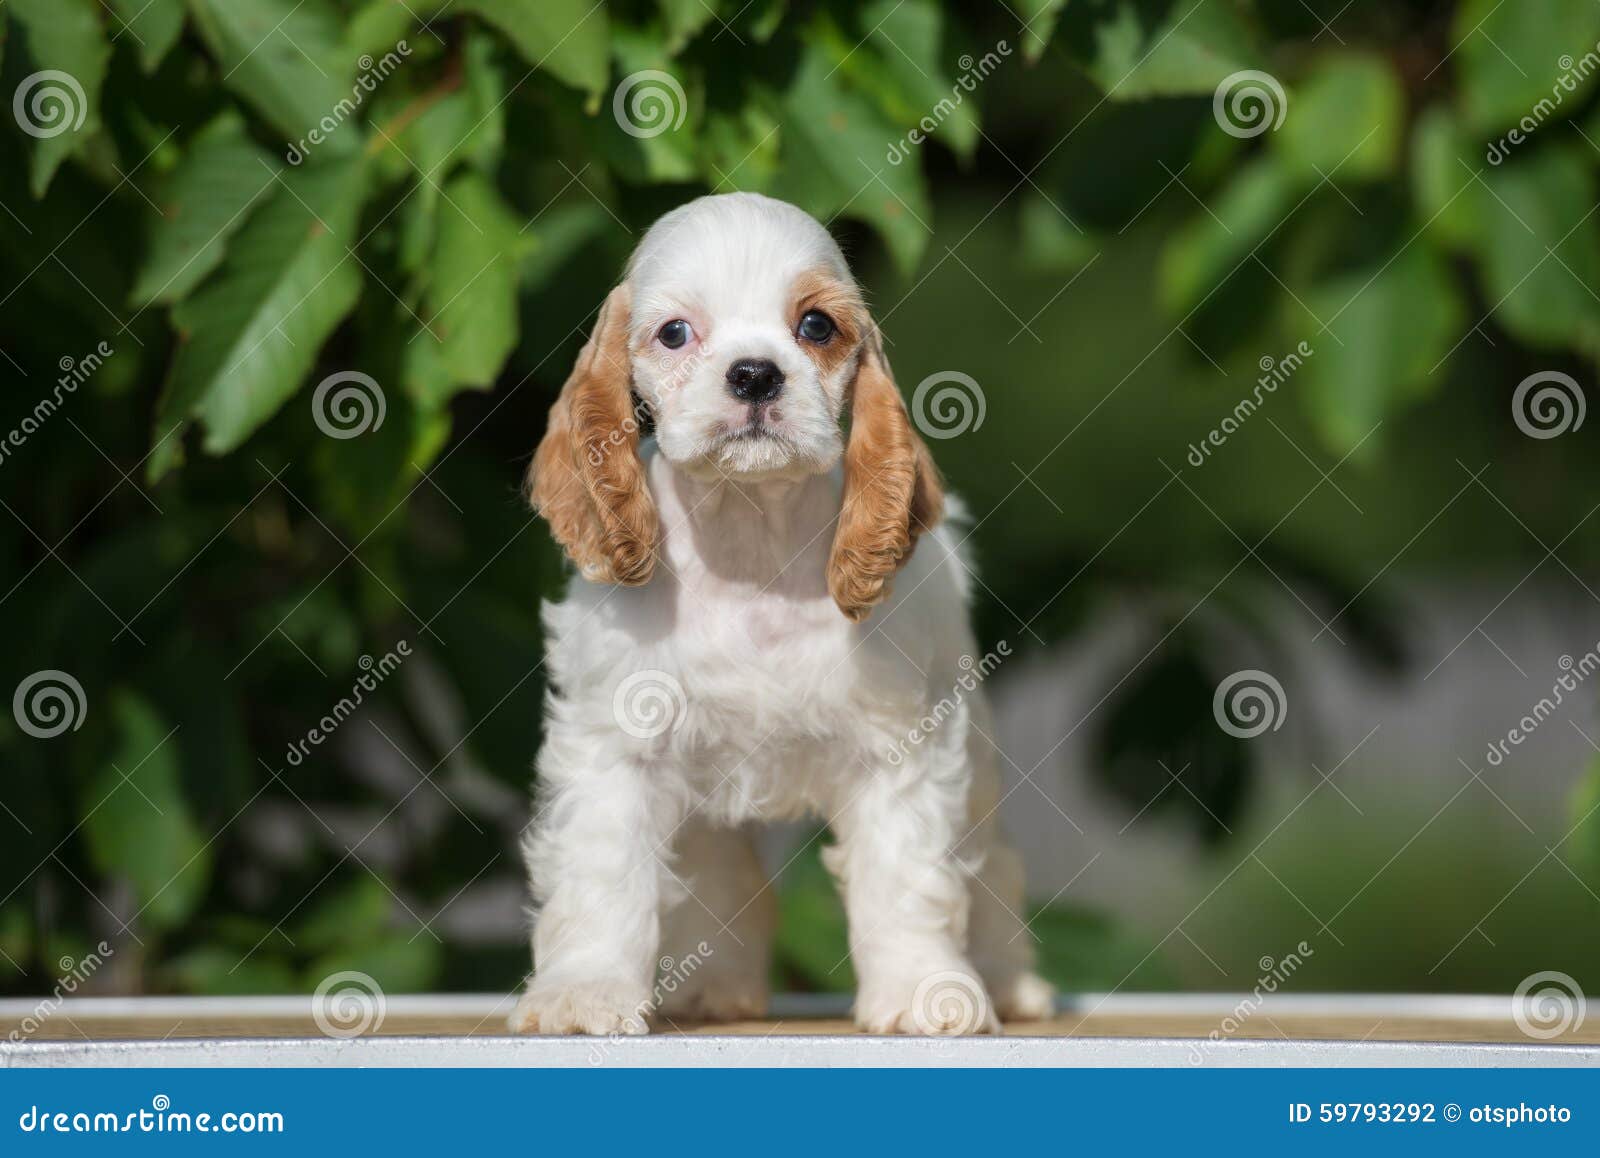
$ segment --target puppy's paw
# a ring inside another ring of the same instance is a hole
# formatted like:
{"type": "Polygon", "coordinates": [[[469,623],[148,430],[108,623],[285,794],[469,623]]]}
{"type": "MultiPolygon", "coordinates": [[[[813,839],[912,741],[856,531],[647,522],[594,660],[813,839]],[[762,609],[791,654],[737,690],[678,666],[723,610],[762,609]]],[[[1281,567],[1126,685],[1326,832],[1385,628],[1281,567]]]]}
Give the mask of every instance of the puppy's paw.
{"type": "Polygon", "coordinates": [[[525,1034],[582,1034],[599,1035],[622,1034],[635,1035],[648,1033],[649,994],[624,983],[601,981],[566,984],[552,982],[541,985],[536,978],[518,1003],[509,1020],[511,1032],[525,1034]]]}
{"type": "Polygon", "coordinates": [[[893,982],[864,982],[859,990],[855,1007],[856,1025],[870,1033],[944,1036],[1001,1033],[1001,1027],[987,990],[970,967],[960,966],[893,982]]]}
{"type": "Polygon", "coordinates": [[[994,984],[992,991],[996,1012],[1003,1021],[1029,1021],[1048,1020],[1055,1015],[1055,988],[1047,981],[1034,972],[1019,972],[994,984]]]}

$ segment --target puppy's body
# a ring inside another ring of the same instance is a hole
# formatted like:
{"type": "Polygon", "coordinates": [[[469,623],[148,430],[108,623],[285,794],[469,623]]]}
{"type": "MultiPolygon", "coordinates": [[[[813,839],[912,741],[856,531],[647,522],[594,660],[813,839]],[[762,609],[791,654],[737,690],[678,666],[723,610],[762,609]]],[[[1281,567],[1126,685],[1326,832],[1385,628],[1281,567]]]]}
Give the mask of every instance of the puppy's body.
{"type": "MultiPolygon", "coordinates": [[[[1046,1016],[1051,992],[1031,971],[1031,937],[1021,928],[1021,870],[994,830],[999,781],[966,613],[966,571],[949,524],[936,525],[937,478],[878,360],[864,312],[837,323],[838,348],[791,336],[796,314],[817,298],[837,313],[859,309],[859,296],[827,234],[793,207],[746,195],[698,201],[656,225],[629,269],[626,328],[615,312],[598,326],[589,365],[626,360],[630,382],[655,413],[661,447],[623,445],[593,428],[534,480],[535,499],[562,537],[565,470],[580,479],[599,537],[578,519],[563,542],[602,579],[637,563],[631,534],[642,527],[649,582],[631,586],[575,580],[565,600],[545,608],[551,692],[538,813],[527,844],[538,915],[534,938],[535,975],[513,1021],[519,1030],[640,1033],[651,1010],[717,1018],[760,1015],[765,1004],[773,899],[748,842],[747,825],[810,815],[826,818],[836,840],[824,855],[846,898],[861,1025],[877,1031],[968,1032],[994,1028],[995,1016],[1046,1016]],[[758,405],[727,396],[722,366],[759,355],[777,365],[783,391],[758,405]],[[665,352],[650,336],[681,316],[693,315],[694,349],[665,352]],[[851,451],[840,469],[839,416],[853,405],[851,451]],[[637,462],[638,479],[625,489],[594,478],[637,462]],[[595,499],[650,513],[650,520],[595,513],[595,499]],[[710,276],[684,275],[682,265],[709,262],[710,276]]],[[[569,383],[569,412],[600,408],[585,397],[569,383]]]]}

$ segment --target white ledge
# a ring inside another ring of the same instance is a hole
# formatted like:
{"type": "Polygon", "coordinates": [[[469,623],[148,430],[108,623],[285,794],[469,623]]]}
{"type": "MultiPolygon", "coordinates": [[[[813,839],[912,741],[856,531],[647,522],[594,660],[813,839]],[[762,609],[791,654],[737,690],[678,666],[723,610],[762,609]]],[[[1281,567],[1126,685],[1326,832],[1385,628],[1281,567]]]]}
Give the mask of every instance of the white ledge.
{"type": "MultiPolygon", "coordinates": [[[[43,1019],[54,1031],[67,1024],[90,1040],[7,1040],[0,1029],[0,1067],[667,1067],[1525,1067],[1600,1067],[1600,1046],[1591,1030],[1551,1044],[1524,1037],[1514,1026],[1509,996],[1271,994],[1249,1009],[1248,1019],[1327,1027],[1303,1038],[1210,1036],[1201,1026],[1220,1025],[1253,999],[1237,994],[1080,994],[1062,1000],[1063,1014],[1141,1021],[1144,1036],[1104,1036],[1091,1030],[1032,1036],[1019,1024],[1006,1036],[954,1038],[881,1037],[838,1032],[849,1003],[838,997],[784,995],[773,1001],[772,1031],[660,1033],[639,1037],[511,1037],[496,1033],[513,999],[494,995],[402,995],[385,1000],[386,1034],[355,1037],[306,1036],[312,1023],[310,996],[239,998],[67,998],[43,1019]],[[1441,1037],[1485,1040],[1362,1040],[1375,1018],[1424,1028],[1441,1037]],[[150,1028],[187,1022],[186,1032],[210,1033],[207,1022],[236,1027],[213,1035],[159,1040],[150,1028]],[[1163,1025],[1181,1020],[1186,1036],[1163,1025]],[[129,1022],[144,1037],[130,1040],[129,1022]]],[[[0,999],[0,1024],[16,1025],[42,1008],[34,999],[0,999]]]]}

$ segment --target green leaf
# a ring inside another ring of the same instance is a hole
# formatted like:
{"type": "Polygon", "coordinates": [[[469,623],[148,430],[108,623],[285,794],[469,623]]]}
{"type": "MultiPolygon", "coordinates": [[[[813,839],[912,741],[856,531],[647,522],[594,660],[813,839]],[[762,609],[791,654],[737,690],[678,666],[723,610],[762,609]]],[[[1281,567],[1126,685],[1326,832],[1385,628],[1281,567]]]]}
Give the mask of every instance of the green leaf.
{"type": "Polygon", "coordinates": [[[715,0],[657,0],[657,6],[665,22],[667,31],[666,51],[675,56],[702,29],[717,16],[715,0]]]}
{"type": "Polygon", "coordinates": [[[609,214],[599,205],[588,199],[565,205],[558,205],[544,211],[530,223],[529,232],[535,242],[526,248],[519,272],[519,278],[524,284],[536,288],[548,283],[584,244],[612,229],[615,223],[609,214]]]}
{"type": "Polygon", "coordinates": [[[230,238],[244,225],[252,208],[277,188],[273,175],[280,167],[251,141],[237,112],[222,113],[194,137],[176,169],[165,178],[157,195],[160,210],[150,234],[149,246],[130,297],[135,305],[179,302],[222,262],[230,238]]]}
{"type": "Polygon", "coordinates": [[[119,38],[128,37],[137,44],[142,68],[147,73],[154,72],[181,34],[184,21],[183,0],[110,0],[119,38]]]}
{"type": "Polygon", "coordinates": [[[401,268],[409,273],[419,271],[433,243],[441,189],[457,164],[470,164],[488,172],[498,164],[505,145],[505,79],[494,59],[494,40],[488,33],[472,28],[463,40],[463,85],[428,107],[396,135],[384,134],[377,137],[375,160],[390,167],[395,178],[416,176],[417,187],[401,205],[401,268]]]}
{"type": "Polygon", "coordinates": [[[491,170],[498,162],[505,144],[505,78],[495,59],[495,46],[492,35],[474,28],[463,38],[461,86],[425,106],[420,113],[408,118],[403,110],[417,99],[409,94],[400,95],[394,120],[404,122],[403,127],[385,130],[372,141],[369,151],[379,163],[391,166],[399,176],[419,175],[424,183],[415,196],[437,198],[437,189],[428,187],[442,183],[457,163],[468,163],[491,170]]]}
{"type": "MultiPolygon", "coordinates": [[[[1302,335],[1313,352],[1295,370],[1292,382],[1301,388],[1319,432],[1334,453],[1347,453],[1402,405],[1441,385],[1445,376],[1435,372],[1439,362],[1448,354],[1465,321],[1465,309],[1449,269],[1428,246],[1413,243],[1382,265],[1344,275],[1309,289],[1291,309],[1290,335],[1302,335]]],[[[1362,444],[1365,452],[1376,447],[1376,437],[1362,444]]]]}
{"type": "Polygon", "coordinates": [[[1093,27],[1093,52],[1086,69],[1108,96],[1123,101],[1159,96],[1212,94],[1224,79],[1241,70],[1257,67],[1259,56],[1248,31],[1232,6],[1211,0],[1177,0],[1166,12],[1165,19],[1146,27],[1140,6],[1125,0],[1117,0],[1108,19],[1093,27]]]}
{"type": "Polygon", "coordinates": [[[360,266],[350,259],[346,246],[353,246],[365,182],[360,160],[349,159],[290,171],[233,242],[221,274],[172,311],[182,343],[159,408],[156,429],[158,448],[150,457],[149,473],[153,482],[179,461],[182,431],[192,419],[199,419],[206,429],[205,450],[216,455],[236,448],[296,392],[323,342],[354,305],[361,288],[360,266]]]}
{"type": "Polygon", "coordinates": [[[888,150],[902,135],[868,99],[843,87],[837,74],[831,75],[826,55],[813,49],[807,52],[784,100],[782,168],[775,185],[790,199],[824,220],[840,212],[868,221],[881,232],[900,271],[908,275],[913,272],[929,240],[931,208],[921,171],[914,159],[897,164],[890,161],[888,150]]]}
{"type": "Polygon", "coordinates": [[[742,18],[750,36],[756,43],[766,44],[781,25],[786,14],[788,0],[748,0],[743,11],[735,15],[735,20],[742,18]]]}
{"type": "Polygon", "coordinates": [[[408,359],[407,388],[423,408],[438,408],[459,388],[488,388],[518,341],[517,286],[519,256],[534,244],[517,215],[504,202],[492,183],[479,173],[466,172],[450,183],[445,192],[427,297],[426,331],[414,337],[408,359]]]}
{"type": "Polygon", "coordinates": [[[1581,83],[1570,73],[1573,53],[1589,51],[1600,37],[1600,7],[1588,0],[1519,0],[1514,4],[1495,0],[1463,0],[1456,10],[1451,34],[1459,89],[1467,124],[1482,133],[1493,133],[1526,117],[1544,118],[1577,107],[1581,100],[1572,95],[1581,83]],[[1560,82],[1565,74],[1573,89],[1560,82]]]}
{"type": "Polygon", "coordinates": [[[179,924],[199,902],[209,879],[210,852],[182,794],[178,752],[171,730],[143,698],[122,688],[112,693],[109,706],[118,740],[109,764],[90,781],[81,804],[84,836],[90,858],[98,873],[128,879],[141,906],[140,919],[160,928],[179,924]]]}
{"type": "Polygon", "coordinates": [[[1014,0],[1013,9],[1022,19],[1025,28],[1022,34],[1023,47],[1025,56],[1030,62],[1038,60],[1047,46],[1061,11],[1066,6],[1066,0],[1014,0]]]}
{"type": "Polygon", "coordinates": [[[1349,52],[1325,55],[1311,73],[1297,86],[1280,130],[1272,138],[1289,168],[1307,182],[1316,183],[1326,174],[1335,179],[1369,180],[1387,175],[1395,168],[1405,127],[1404,96],[1400,81],[1387,59],[1376,55],[1349,52]]]}
{"type": "Polygon", "coordinates": [[[30,171],[30,188],[35,198],[43,197],[62,161],[76,154],[101,127],[100,100],[111,49],[105,37],[96,0],[11,0],[9,7],[23,36],[29,60],[37,70],[8,88],[16,100],[23,100],[27,114],[17,123],[34,139],[30,171]]]}
{"type": "Polygon", "coordinates": [[[1412,193],[1425,230],[1443,244],[1457,250],[1475,245],[1481,225],[1485,192],[1473,177],[1477,169],[1476,158],[1465,145],[1461,128],[1454,114],[1444,105],[1433,105],[1418,116],[1411,141],[1412,193]]]}
{"type": "Polygon", "coordinates": [[[393,898],[381,881],[370,873],[363,872],[346,885],[318,895],[317,900],[294,929],[293,941],[296,947],[307,953],[325,953],[350,945],[377,939],[382,933],[394,906],[393,898]]]}
{"type": "MultiPolygon", "coordinates": [[[[354,58],[342,52],[339,22],[325,0],[188,0],[200,36],[216,59],[223,83],[254,108],[290,142],[300,142],[324,117],[337,116],[340,103],[353,101],[354,58]]],[[[330,153],[348,152],[358,146],[359,130],[330,133],[321,148],[330,153]]]]}
{"type": "Polygon", "coordinates": [[[779,167],[781,152],[781,125],[768,108],[758,103],[749,103],[735,112],[711,110],[697,135],[705,179],[718,192],[737,190],[767,191],[771,189],[779,167]]]}
{"type": "Polygon", "coordinates": [[[1223,282],[1281,221],[1294,202],[1296,182],[1275,157],[1267,155],[1246,163],[1212,203],[1210,212],[1199,211],[1168,243],[1159,266],[1159,289],[1163,304],[1173,312],[1186,313],[1223,282]]]}
{"type": "Polygon", "coordinates": [[[1530,343],[1550,347],[1594,346],[1600,314],[1600,226],[1593,213],[1597,193],[1588,159],[1575,148],[1542,148],[1483,174],[1490,195],[1481,199],[1484,227],[1476,234],[1486,295],[1494,306],[1493,317],[1510,332],[1530,343]]]}
{"type": "Polygon", "coordinates": [[[362,646],[361,627],[355,620],[353,609],[342,602],[341,597],[325,587],[312,587],[308,584],[304,592],[288,586],[281,598],[269,599],[252,608],[249,626],[259,636],[281,630],[292,655],[294,649],[302,650],[322,667],[331,671],[346,668],[356,662],[362,646]]]}
{"type": "Polygon", "coordinates": [[[243,949],[203,947],[185,954],[172,961],[170,968],[182,988],[188,992],[210,996],[247,996],[292,993],[299,989],[298,979],[287,963],[269,956],[270,946],[264,945],[252,952],[247,944],[243,949]]]}
{"type": "Polygon", "coordinates": [[[377,58],[396,47],[419,19],[427,22],[443,5],[437,0],[409,0],[405,5],[390,0],[367,0],[366,4],[347,19],[344,32],[344,52],[355,59],[367,54],[377,58]]]}
{"type": "Polygon", "coordinates": [[[696,154],[697,122],[707,103],[695,72],[669,59],[664,44],[652,30],[619,25],[613,31],[612,47],[619,71],[626,74],[613,96],[613,111],[622,110],[616,126],[602,124],[597,141],[607,162],[623,179],[644,185],[693,181],[702,174],[696,154]]]}
{"type": "MultiPolygon", "coordinates": [[[[978,112],[940,58],[945,21],[937,0],[874,0],[862,8],[860,20],[869,30],[868,41],[876,54],[859,53],[860,68],[871,71],[884,82],[880,98],[886,114],[893,120],[909,127],[926,119],[938,125],[934,135],[965,161],[970,161],[979,141],[978,112]]],[[[857,63],[857,54],[848,55],[846,69],[857,63]]],[[[859,83],[865,78],[852,71],[859,83]]],[[[992,60],[1004,61],[997,52],[992,60]]]]}
{"type": "Polygon", "coordinates": [[[501,30],[530,64],[547,71],[565,83],[589,93],[594,103],[609,81],[609,22],[604,0],[461,0],[452,12],[475,12],[501,30]]]}

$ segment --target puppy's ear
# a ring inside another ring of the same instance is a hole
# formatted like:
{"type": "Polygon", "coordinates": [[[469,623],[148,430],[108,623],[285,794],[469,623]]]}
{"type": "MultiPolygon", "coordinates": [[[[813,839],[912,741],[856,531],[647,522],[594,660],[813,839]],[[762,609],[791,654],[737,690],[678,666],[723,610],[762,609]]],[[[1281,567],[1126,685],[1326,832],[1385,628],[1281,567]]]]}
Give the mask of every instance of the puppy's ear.
{"type": "Polygon", "coordinates": [[[911,554],[920,535],[936,526],[944,514],[943,482],[925,444],[914,429],[889,370],[875,326],[862,344],[851,392],[850,429],[844,457],[844,497],[828,566],[829,591],[848,620],[859,622],[890,593],[893,576],[911,554]]]}
{"type": "Polygon", "coordinates": [[[639,424],[633,412],[629,352],[630,294],[625,283],[611,291],[558,399],[552,407],[545,432],[527,474],[527,495],[532,506],[548,523],[552,533],[585,578],[598,582],[639,585],[651,578],[659,533],[657,514],[638,454],[639,424]]]}

